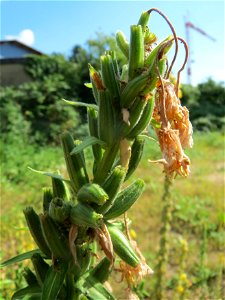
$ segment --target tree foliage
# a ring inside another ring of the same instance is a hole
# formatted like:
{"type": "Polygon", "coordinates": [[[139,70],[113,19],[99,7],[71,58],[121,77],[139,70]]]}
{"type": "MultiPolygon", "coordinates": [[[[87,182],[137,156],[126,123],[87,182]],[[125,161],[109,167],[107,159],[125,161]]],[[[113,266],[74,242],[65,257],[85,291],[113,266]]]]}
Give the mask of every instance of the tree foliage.
{"type": "Polygon", "coordinates": [[[209,80],[196,86],[186,85],[182,85],[182,95],[183,93],[182,101],[190,110],[190,117],[192,121],[195,128],[199,130],[222,130],[225,126],[225,90],[223,82],[217,83],[211,79],[207,79],[209,80]]]}

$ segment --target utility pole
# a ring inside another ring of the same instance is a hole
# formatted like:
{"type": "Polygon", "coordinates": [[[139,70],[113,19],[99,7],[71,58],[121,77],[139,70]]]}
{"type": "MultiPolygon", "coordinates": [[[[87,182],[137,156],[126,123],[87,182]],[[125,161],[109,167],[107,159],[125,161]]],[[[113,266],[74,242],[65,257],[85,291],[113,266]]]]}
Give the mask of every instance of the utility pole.
{"type": "Polygon", "coordinates": [[[213,37],[209,35],[201,29],[197,27],[192,23],[190,21],[186,21],[185,23],[186,39],[189,49],[189,57],[187,63],[187,74],[188,84],[191,84],[191,75],[192,77],[191,66],[192,62],[191,57],[191,53],[190,49],[191,43],[190,33],[190,29],[193,29],[206,37],[213,41],[216,41],[213,37]]]}

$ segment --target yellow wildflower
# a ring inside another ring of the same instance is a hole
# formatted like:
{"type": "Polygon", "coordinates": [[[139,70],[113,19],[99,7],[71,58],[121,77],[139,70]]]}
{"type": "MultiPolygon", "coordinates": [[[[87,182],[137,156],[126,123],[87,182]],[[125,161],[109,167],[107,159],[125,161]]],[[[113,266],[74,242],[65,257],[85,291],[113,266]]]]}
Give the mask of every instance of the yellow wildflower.
{"type": "Polygon", "coordinates": [[[184,290],[183,286],[179,285],[176,287],[176,290],[178,293],[183,294],[184,290]]]}

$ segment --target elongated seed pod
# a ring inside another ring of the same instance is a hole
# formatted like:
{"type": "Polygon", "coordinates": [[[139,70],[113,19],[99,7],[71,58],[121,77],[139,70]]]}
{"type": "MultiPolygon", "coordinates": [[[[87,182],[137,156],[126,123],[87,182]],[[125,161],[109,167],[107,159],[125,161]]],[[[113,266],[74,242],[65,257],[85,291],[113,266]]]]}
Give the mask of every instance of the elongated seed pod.
{"type": "Polygon", "coordinates": [[[69,247],[68,239],[65,234],[59,226],[59,225],[55,223],[51,217],[49,215],[45,214],[46,215],[40,215],[41,225],[45,238],[52,253],[55,258],[61,258],[65,261],[67,261],[71,260],[71,255],[69,247]]]}
{"type": "Polygon", "coordinates": [[[127,136],[128,138],[132,139],[136,137],[137,136],[142,133],[142,132],[147,126],[150,123],[152,115],[154,108],[154,96],[152,96],[150,100],[149,100],[144,108],[140,118],[137,123],[132,129],[127,136]]]}
{"type": "Polygon", "coordinates": [[[115,200],[113,205],[110,209],[104,216],[105,219],[113,219],[121,215],[127,211],[137,200],[143,192],[144,188],[144,181],[140,179],[137,179],[136,181],[126,188],[120,192],[115,200]]]}
{"type": "Polygon", "coordinates": [[[49,214],[51,218],[57,222],[62,223],[66,221],[69,217],[70,215],[71,205],[69,202],[65,202],[65,201],[59,198],[54,198],[51,202],[49,208],[49,214]]]}
{"type": "Polygon", "coordinates": [[[98,124],[98,133],[100,140],[104,141],[105,142],[109,145],[111,145],[114,141],[115,130],[114,127],[114,113],[112,103],[112,98],[109,91],[105,90],[106,91],[99,91],[99,103],[98,124]]]}
{"type": "Polygon", "coordinates": [[[108,199],[109,198],[107,194],[103,189],[102,187],[97,184],[91,183],[84,185],[78,192],[77,197],[78,201],[85,203],[90,203],[88,204],[94,203],[98,205],[103,205],[108,199]]]}
{"type": "Polygon", "coordinates": [[[45,278],[47,272],[50,267],[44,260],[41,256],[42,255],[35,253],[31,258],[32,263],[37,277],[37,280],[40,286],[42,286],[44,282],[45,278]]]}
{"type": "Polygon", "coordinates": [[[107,55],[109,54],[101,56],[100,60],[101,62],[101,72],[104,86],[108,89],[112,97],[112,103],[117,102],[119,102],[120,93],[119,92],[119,85],[118,81],[116,77],[116,73],[114,69],[113,61],[111,55],[107,55]]]}
{"type": "Polygon", "coordinates": [[[119,48],[126,58],[129,59],[129,44],[125,36],[122,31],[118,31],[116,34],[116,41],[119,48]]]}
{"type": "Polygon", "coordinates": [[[140,25],[132,25],[131,28],[131,33],[129,53],[129,72],[128,70],[129,76],[129,81],[131,80],[138,75],[139,68],[140,69],[144,67],[144,36],[142,30],[142,26],[140,25]]]}
{"type": "Polygon", "coordinates": [[[62,134],[61,138],[64,155],[68,173],[71,181],[71,185],[75,193],[76,192],[77,192],[82,185],[88,182],[88,178],[85,163],[83,160],[83,158],[81,153],[77,154],[70,154],[73,149],[74,149],[75,145],[75,144],[71,135],[67,132],[66,132],[62,134]]]}
{"type": "Polygon", "coordinates": [[[113,245],[113,248],[115,252],[122,260],[128,264],[133,267],[136,267],[140,262],[140,260],[135,252],[132,247],[130,243],[125,236],[118,228],[117,226],[113,226],[112,224],[108,223],[107,222],[107,227],[110,234],[113,245]]]}
{"type": "Polygon", "coordinates": [[[53,192],[51,188],[43,188],[43,212],[48,212],[49,207],[50,203],[54,197],[53,194],[53,192]]]}
{"type": "Polygon", "coordinates": [[[131,152],[131,157],[129,163],[128,169],[125,180],[126,180],[133,174],[137,167],[141,159],[142,158],[145,141],[144,137],[137,136],[132,145],[131,152]]]}
{"type": "Polygon", "coordinates": [[[79,203],[77,204],[71,208],[70,216],[70,220],[72,224],[75,224],[79,226],[85,226],[93,228],[96,228],[100,226],[101,225],[103,216],[102,215],[95,212],[93,208],[86,204],[82,203],[79,203]]]}
{"type": "Polygon", "coordinates": [[[144,34],[145,31],[145,27],[146,27],[150,17],[150,14],[146,11],[142,12],[142,13],[138,22],[139,23],[137,24],[142,26],[142,30],[144,34]]]}
{"type": "Polygon", "coordinates": [[[132,80],[128,82],[128,83],[121,94],[121,107],[125,108],[129,108],[130,106],[133,102],[136,97],[143,91],[147,84],[148,83],[149,75],[145,74],[143,74],[136,77],[132,80]]]}
{"type": "Polygon", "coordinates": [[[102,185],[102,187],[107,193],[109,198],[105,204],[98,208],[96,208],[96,211],[103,214],[107,212],[113,204],[114,201],[124,181],[124,180],[126,173],[126,169],[121,166],[116,166],[112,172],[102,185]]]}
{"type": "Polygon", "coordinates": [[[41,223],[39,217],[36,213],[34,209],[32,207],[28,207],[23,211],[26,219],[27,224],[29,228],[31,234],[35,242],[40,249],[48,258],[51,257],[51,252],[46,241],[42,231],[41,228],[41,223]]]}
{"type": "Polygon", "coordinates": [[[101,283],[104,283],[108,278],[111,271],[111,264],[110,260],[106,257],[105,256],[90,272],[90,276],[91,276],[97,281],[101,283]]]}

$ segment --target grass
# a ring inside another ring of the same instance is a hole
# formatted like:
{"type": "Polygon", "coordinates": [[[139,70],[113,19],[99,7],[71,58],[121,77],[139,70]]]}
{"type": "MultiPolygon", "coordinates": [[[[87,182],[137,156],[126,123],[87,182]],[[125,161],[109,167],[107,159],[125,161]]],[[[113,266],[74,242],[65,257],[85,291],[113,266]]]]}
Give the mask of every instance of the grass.
{"type": "MultiPolygon", "coordinates": [[[[209,298],[214,292],[215,285],[214,275],[220,268],[223,257],[224,237],[222,232],[224,213],[223,201],[224,193],[224,150],[223,137],[221,133],[215,132],[206,134],[196,133],[194,137],[194,148],[188,151],[191,161],[191,174],[189,178],[177,178],[174,182],[171,192],[173,203],[173,218],[170,239],[169,265],[166,280],[168,299],[180,299],[179,289],[176,290],[177,277],[179,273],[179,242],[181,238],[187,241],[188,247],[186,272],[189,280],[188,297],[197,299],[203,292],[204,285],[198,283],[206,269],[210,272],[206,280],[209,286],[212,279],[211,291],[207,291],[209,298]],[[207,236],[207,254],[204,265],[200,265],[203,231],[206,226],[207,236]]],[[[12,162],[2,164],[2,175],[1,232],[2,243],[1,252],[2,259],[6,259],[12,256],[34,247],[32,240],[28,235],[22,212],[26,205],[32,205],[40,211],[41,205],[41,188],[50,185],[50,179],[44,176],[33,173],[27,169],[28,165],[38,170],[65,171],[61,148],[43,148],[29,151],[23,158],[18,156],[17,160],[23,161],[22,170],[19,174],[19,180],[14,180],[12,176],[16,176],[17,169],[12,162]]],[[[132,182],[138,176],[146,181],[146,188],[142,197],[129,211],[128,216],[132,221],[132,228],[136,233],[136,239],[150,266],[154,269],[157,260],[156,256],[160,237],[163,185],[164,178],[161,166],[147,161],[149,159],[153,160],[161,157],[157,143],[153,141],[147,140],[145,150],[141,164],[135,175],[128,182],[132,182]]],[[[21,265],[2,271],[2,285],[1,289],[2,299],[9,299],[15,285],[21,283],[21,265]]],[[[154,276],[147,278],[144,284],[144,288],[149,294],[154,283],[154,276]]],[[[124,295],[118,290],[119,286],[112,279],[112,284],[117,295],[124,295]]]]}

